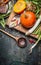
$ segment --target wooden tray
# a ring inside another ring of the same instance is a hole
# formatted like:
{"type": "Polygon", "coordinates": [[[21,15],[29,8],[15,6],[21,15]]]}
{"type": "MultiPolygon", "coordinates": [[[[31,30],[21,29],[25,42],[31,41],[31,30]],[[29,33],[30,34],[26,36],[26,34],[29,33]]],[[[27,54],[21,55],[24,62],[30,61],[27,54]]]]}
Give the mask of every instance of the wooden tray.
{"type": "MultiPolygon", "coordinates": [[[[14,27],[13,28],[25,34],[28,30],[25,28],[20,24],[18,26],[14,27]]],[[[7,20],[6,25],[10,26],[9,25],[12,19],[15,15],[16,14],[12,11],[8,19],[7,20]]],[[[38,38],[38,35],[36,35],[32,33],[32,34],[29,35],[33,37],[35,38],[38,38]]],[[[41,27],[40,28],[41,30],[41,27]]]]}

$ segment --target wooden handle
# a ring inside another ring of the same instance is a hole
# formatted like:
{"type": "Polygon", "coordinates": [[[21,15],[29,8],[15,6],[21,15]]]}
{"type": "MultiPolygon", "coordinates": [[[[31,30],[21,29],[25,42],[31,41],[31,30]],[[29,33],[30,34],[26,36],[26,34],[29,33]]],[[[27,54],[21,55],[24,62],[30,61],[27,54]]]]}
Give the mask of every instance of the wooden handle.
{"type": "Polygon", "coordinates": [[[17,41],[19,38],[20,37],[15,37],[15,36],[1,29],[0,30],[0,31],[4,33],[17,41]]]}

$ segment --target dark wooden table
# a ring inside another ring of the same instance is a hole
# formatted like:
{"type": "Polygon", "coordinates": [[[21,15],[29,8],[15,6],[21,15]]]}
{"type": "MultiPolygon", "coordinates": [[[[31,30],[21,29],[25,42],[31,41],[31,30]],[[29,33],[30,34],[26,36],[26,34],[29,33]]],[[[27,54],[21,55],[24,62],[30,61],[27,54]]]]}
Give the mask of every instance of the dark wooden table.
{"type": "MultiPolygon", "coordinates": [[[[0,65],[41,65],[41,40],[39,43],[33,50],[32,54],[28,55],[26,54],[28,54],[27,51],[28,49],[27,48],[23,49],[22,49],[18,47],[16,41],[13,39],[4,34],[5,33],[0,32],[0,65]]],[[[25,37],[23,34],[18,32],[19,31],[13,30],[7,28],[4,30],[10,33],[15,35],[16,37],[16,35],[19,36],[24,36],[25,37]]],[[[18,0],[13,0],[16,2],[18,0]]],[[[28,39],[30,38],[25,38],[28,39]]],[[[1,28],[1,27],[0,26],[0,28],[1,28]]],[[[30,47],[30,46],[29,45],[29,47],[30,47]]]]}
{"type": "MultiPolygon", "coordinates": [[[[27,54],[27,48],[22,49],[18,47],[16,41],[8,36],[1,32],[0,33],[0,65],[41,65],[41,40],[39,43],[33,50],[32,54],[28,55],[27,54]]],[[[16,35],[19,36],[24,36],[25,37],[22,33],[18,32],[19,31],[9,29],[6,27],[5,31],[9,31],[8,32],[15,35],[16,37],[16,35]]],[[[29,39],[29,38],[30,37],[26,38],[29,39]]],[[[0,28],[1,28],[1,27],[0,26],[0,28]]]]}

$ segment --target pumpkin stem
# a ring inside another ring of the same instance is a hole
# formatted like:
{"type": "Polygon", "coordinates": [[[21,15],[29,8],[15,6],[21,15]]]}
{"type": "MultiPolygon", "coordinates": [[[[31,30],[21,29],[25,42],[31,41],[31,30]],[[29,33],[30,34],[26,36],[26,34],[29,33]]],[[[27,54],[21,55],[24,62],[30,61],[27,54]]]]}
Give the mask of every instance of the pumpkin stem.
{"type": "Polygon", "coordinates": [[[26,13],[25,14],[25,18],[27,18],[28,17],[26,13]]]}

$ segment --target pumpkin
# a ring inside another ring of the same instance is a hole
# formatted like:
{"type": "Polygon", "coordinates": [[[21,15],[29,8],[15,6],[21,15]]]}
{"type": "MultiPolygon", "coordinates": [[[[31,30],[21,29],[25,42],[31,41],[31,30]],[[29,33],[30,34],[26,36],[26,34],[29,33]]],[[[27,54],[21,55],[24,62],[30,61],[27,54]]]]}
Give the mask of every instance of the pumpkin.
{"type": "Polygon", "coordinates": [[[26,12],[22,14],[21,13],[20,19],[21,23],[25,28],[29,28],[33,26],[36,21],[36,17],[34,13],[30,11],[28,11],[26,12]]]}
{"type": "Polygon", "coordinates": [[[26,2],[22,0],[19,0],[19,2],[18,0],[14,6],[13,10],[14,12],[19,14],[24,11],[24,10],[26,7],[26,2]]]}

